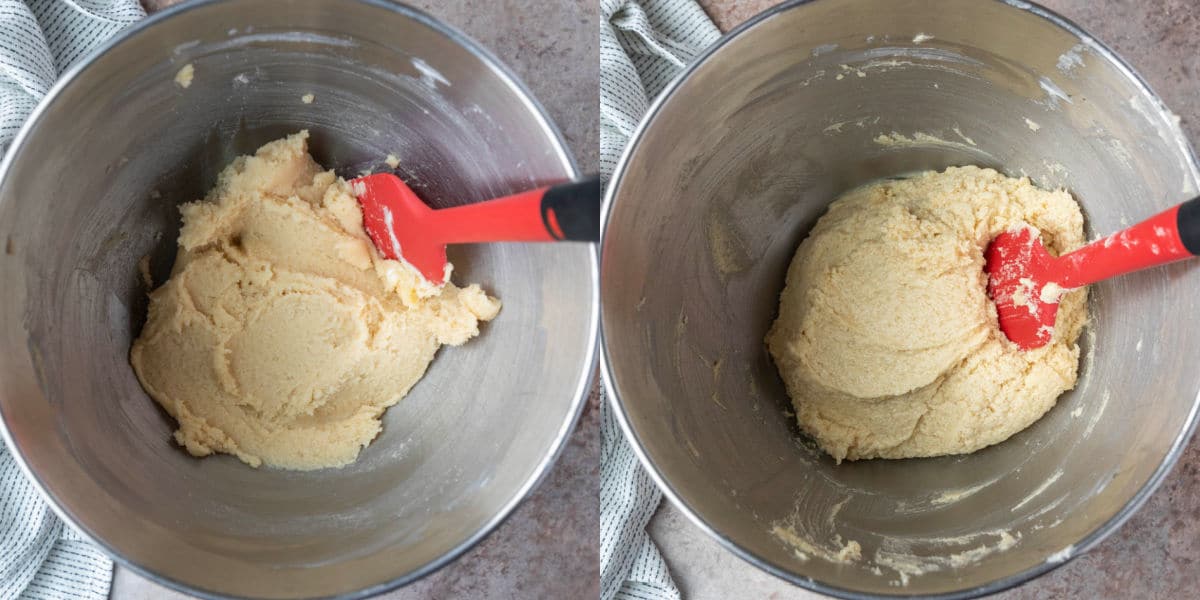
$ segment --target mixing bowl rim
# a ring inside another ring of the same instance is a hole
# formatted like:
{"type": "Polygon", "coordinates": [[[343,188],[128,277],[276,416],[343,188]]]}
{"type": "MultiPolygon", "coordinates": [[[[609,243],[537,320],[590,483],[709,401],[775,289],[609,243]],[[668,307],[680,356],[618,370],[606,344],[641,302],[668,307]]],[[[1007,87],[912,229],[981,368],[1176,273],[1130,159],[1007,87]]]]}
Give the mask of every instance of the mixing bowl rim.
{"type": "MultiPolygon", "coordinates": [[[[529,477],[492,517],[477,530],[444,553],[419,568],[395,578],[359,590],[323,597],[341,600],[356,600],[391,591],[412,583],[450,564],[495,531],[544,480],[563,452],[584,408],[598,364],[599,314],[599,253],[597,245],[592,244],[589,250],[591,289],[587,349],[566,418],[555,433],[548,453],[534,467],[529,477]]],[[[558,161],[570,177],[580,177],[580,172],[563,136],[547,111],[515,73],[489,50],[462,31],[412,6],[391,0],[340,0],[386,10],[425,26],[460,46],[477,58],[514,92],[550,139],[558,161]]],[[[9,171],[44,114],[66,88],[90,66],[117,46],[161,22],[214,5],[243,0],[194,0],[167,8],[130,25],[87,54],[63,73],[36,107],[14,137],[0,165],[0,190],[4,187],[9,171]]],[[[83,526],[61,506],[42,481],[30,468],[10,432],[0,403],[0,434],[24,476],[31,482],[56,516],[98,547],[119,565],[165,587],[202,598],[216,600],[238,597],[196,587],[155,572],[132,561],[83,526]]]]}
{"type": "MultiPolygon", "coordinates": [[[[625,410],[620,388],[612,371],[610,352],[605,333],[604,283],[602,274],[601,286],[600,341],[600,372],[608,393],[608,401],[622,431],[644,468],[670,502],[694,524],[728,550],[743,560],[789,583],[820,593],[853,600],[892,598],[906,594],[880,595],[860,592],[825,583],[780,568],[721,533],[687,504],[649,457],[625,410]]],[[[1046,560],[1023,571],[970,588],[925,597],[940,600],[955,600],[989,595],[1015,587],[1053,570],[1094,547],[1123,525],[1150,497],[1174,466],[1200,422],[1200,393],[1198,391],[1183,427],[1164,458],[1142,487],[1109,519],[1063,550],[1068,557],[1061,561],[1046,560]]],[[[601,236],[600,250],[603,259],[608,238],[607,232],[619,188],[632,156],[666,103],[713,55],[760,24],[782,13],[812,3],[837,0],[788,0],[759,13],[731,30],[701,52],[669,82],[649,107],[622,153],[609,180],[601,212],[601,236]]],[[[1062,29],[1103,57],[1137,88],[1143,97],[1153,99],[1157,114],[1162,116],[1166,109],[1160,97],[1141,76],[1117,53],[1069,19],[1036,3],[1019,0],[985,0],[1032,14],[1062,29]]],[[[1167,118],[1171,133],[1186,157],[1192,179],[1200,179],[1200,162],[1178,122],[1167,118]]]]}

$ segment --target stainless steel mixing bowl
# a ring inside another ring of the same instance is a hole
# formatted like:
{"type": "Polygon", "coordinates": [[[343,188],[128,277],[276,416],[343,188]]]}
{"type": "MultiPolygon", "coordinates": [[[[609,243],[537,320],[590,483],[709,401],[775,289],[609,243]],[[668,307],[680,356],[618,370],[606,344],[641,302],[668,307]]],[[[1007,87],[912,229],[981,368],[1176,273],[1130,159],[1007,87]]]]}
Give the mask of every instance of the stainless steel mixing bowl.
{"type": "Polygon", "coordinates": [[[1137,75],[1108,49],[1062,18],[1028,3],[979,0],[821,0],[787,3],[745,24],[703,55],[651,108],[610,183],[601,252],[603,370],[625,432],[668,497],[699,526],[748,561],[803,587],[845,596],[929,594],[959,597],[992,592],[1038,575],[1093,546],[1130,516],[1161,481],[1196,425],[1200,374],[1192,364],[1200,349],[1200,270],[1195,263],[1179,264],[1095,285],[1079,385],[1037,424],[1001,444],[968,456],[836,464],[799,437],[779,378],[763,344],[792,253],[830,201],[844,191],[873,179],[961,164],[988,165],[1047,187],[1065,186],[1082,203],[1092,234],[1115,230],[1196,194],[1200,170],[1175,118],[1137,75]],[[844,564],[829,558],[852,540],[861,543],[863,559],[844,564]]]}
{"type": "Polygon", "coordinates": [[[202,197],[226,162],[288,132],[309,128],[316,159],[350,176],[397,154],[403,176],[436,206],[473,201],[572,176],[576,170],[554,125],[510,72],[463,35],[414,10],[387,2],[339,0],[248,0],[191,3],[149,18],[68,73],[13,143],[0,180],[0,239],[7,245],[0,264],[0,403],[9,445],[59,513],[126,565],[171,586],[202,594],[282,598],[341,595],[361,597],[403,584],[445,564],[494,529],[549,469],[579,414],[593,369],[597,283],[596,251],[583,245],[495,245],[452,248],[456,280],[481,283],[506,303],[499,317],[466,346],[444,348],[408,397],[387,412],[383,432],[351,467],[313,472],[252,469],[229,457],[191,458],[169,439],[175,424],[143,393],[128,364],[129,345],[143,323],[146,301],[136,263],[149,253],[158,282],[170,271],[179,221],[176,204],[202,197]],[[195,81],[186,90],[173,82],[178,69],[192,63],[195,81]]]}

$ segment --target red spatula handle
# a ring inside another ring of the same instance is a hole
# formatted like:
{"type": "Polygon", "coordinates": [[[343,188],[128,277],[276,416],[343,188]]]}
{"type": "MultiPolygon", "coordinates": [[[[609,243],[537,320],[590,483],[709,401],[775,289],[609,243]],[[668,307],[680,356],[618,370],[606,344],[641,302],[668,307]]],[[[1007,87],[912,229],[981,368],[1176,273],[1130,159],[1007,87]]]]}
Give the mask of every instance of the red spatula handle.
{"type": "Polygon", "coordinates": [[[1200,253],[1200,196],[1171,208],[1133,226],[1096,241],[1080,249],[1062,256],[1059,262],[1065,269],[1058,279],[1059,285],[1067,289],[1079,287],[1131,272],[1195,256],[1200,253]]]}
{"type": "Polygon", "coordinates": [[[434,211],[442,238],[447,244],[463,243],[517,241],[598,241],[601,188],[599,176],[594,176],[571,182],[541,188],[492,200],[434,211]]]}

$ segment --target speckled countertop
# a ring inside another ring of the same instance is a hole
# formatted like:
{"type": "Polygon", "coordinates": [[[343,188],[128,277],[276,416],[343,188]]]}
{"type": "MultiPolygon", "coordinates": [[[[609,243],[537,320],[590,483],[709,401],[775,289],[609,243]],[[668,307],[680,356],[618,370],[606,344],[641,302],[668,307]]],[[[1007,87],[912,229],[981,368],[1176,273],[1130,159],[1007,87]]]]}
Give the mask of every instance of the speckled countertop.
{"type": "MultiPolygon", "coordinates": [[[[598,400],[593,394],[568,446],[546,480],[492,535],[454,563],[408,587],[377,597],[381,600],[464,598],[598,598],[599,592],[598,540],[599,536],[598,461],[600,444],[598,400]]],[[[493,0],[485,2],[434,0],[407,0],[411,4],[464,31],[513,69],[550,113],[583,171],[592,173],[598,169],[599,138],[598,101],[598,0],[539,0],[537,12],[520,0],[493,0]]],[[[186,600],[188,596],[172,592],[128,571],[117,567],[111,594],[112,600],[186,600]]],[[[142,0],[151,12],[174,4],[179,0],[142,0]]]]}
{"type": "MultiPolygon", "coordinates": [[[[1132,519],[1098,547],[1050,573],[1016,589],[993,597],[1008,600],[1063,598],[1117,598],[1156,599],[1197,597],[1200,571],[1200,436],[1194,439],[1164,483],[1132,519]]],[[[1158,0],[1151,2],[1111,0],[1040,0],[1040,3],[1071,19],[1129,60],[1178,116],[1195,146],[1200,146],[1200,16],[1198,0],[1158,0]]],[[[649,527],[687,600],[739,598],[823,598],[772,577],[739,559],[686,520],[683,515],[664,503],[649,527]]],[[[778,2],[774,0],[698,0],[724,32],[778,2]]]]}

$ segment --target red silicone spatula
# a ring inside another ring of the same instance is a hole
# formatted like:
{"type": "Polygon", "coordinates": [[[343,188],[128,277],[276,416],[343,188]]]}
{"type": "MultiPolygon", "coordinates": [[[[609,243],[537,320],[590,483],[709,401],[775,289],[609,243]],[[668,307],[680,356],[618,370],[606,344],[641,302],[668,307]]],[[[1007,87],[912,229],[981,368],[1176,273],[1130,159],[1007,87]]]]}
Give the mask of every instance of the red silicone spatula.
{"type": "Polygon", "coordinates": [[[590,177],[577,181],[545,187],[496,199],[443,209],[432,210],[398,177],[388,172],[353,179],[351,183],[362,209],[365,229],[378,249],[387,258],[408,261],[433,285],[445,284],[446,244],[501,242],[598,241],[601,188],[599,177],[590,177]]]}
{"type": "Polygon", "coordinates": [[[1195,198],[1156,215],[1140,223],[1057,258],[1050,255],[1043,246],[1036,229],[1026,227],[1002,233],[991,242],[985,254],[989,294],[997,306],[1000,330],[1012,341],[1025,350],[1043,347],[1052,337],[1060,297],[1063,292],[1127,273],[1195,256],[1200,253],[1200,198],[1195,198]]]}

